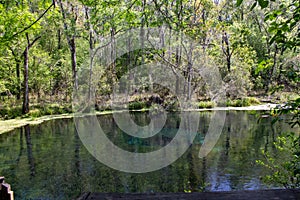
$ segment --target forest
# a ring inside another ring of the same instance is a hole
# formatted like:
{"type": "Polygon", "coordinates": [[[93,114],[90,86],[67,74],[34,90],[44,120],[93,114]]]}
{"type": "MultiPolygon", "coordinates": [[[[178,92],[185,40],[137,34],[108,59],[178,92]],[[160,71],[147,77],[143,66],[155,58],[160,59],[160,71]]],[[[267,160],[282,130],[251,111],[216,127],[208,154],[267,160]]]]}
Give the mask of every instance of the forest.
{"type": "MultiPolygon", "coordinates": [[[[193,62],[193,52],[200,52],[217,66],[226,91],[226,106],[245,106],[262,102],[285,102],[299,98],[300,53],[299,55],[300,31],[300,10],[299,1],[293,0],[278,1],[272,0],[239,0],[235,1],[223,0],[129,0],[122,1],[108,0],[0,0],[0,9],[0,114],[2,118],[7,119],[23,115],[35,116],[71,112],[72,93],[79,89],[78,74],[93,57],[95,51],[108,46],[113,50],[117,46],[116,39],[129,30],[138,30],[132,38],[138,37],[142,43],[148,39],[147,29],[156,28],[163,33],[171,33],[159,36],[163,44],[160,49],[143,48],[130,51],[106,65],[101,66],[95,90],[96,106],[99,110],[109,109],[109,101],[113,92],[113,85],[119,81],[121,76],[134,67],[146,63],[159,61],[183,76],[187,81],[186,91],[189,98],[195,98],[199,103],[199,107],[214,107],[211,96],[207,95],[208,87],[200,73],[200,66],[193,62]],[[176,32],[175,49],[171,54],[168,50],[168,37],[176,32]],[[194,45],[184,45],[183,35],[192,39],[194,45]]],[[[143,94],[132,98],[129,107],[139,109],[150,106],[154,98],[166,107],[174,107],[174,101],[169,92],[160,87],[141,86],[143,94]]]]}

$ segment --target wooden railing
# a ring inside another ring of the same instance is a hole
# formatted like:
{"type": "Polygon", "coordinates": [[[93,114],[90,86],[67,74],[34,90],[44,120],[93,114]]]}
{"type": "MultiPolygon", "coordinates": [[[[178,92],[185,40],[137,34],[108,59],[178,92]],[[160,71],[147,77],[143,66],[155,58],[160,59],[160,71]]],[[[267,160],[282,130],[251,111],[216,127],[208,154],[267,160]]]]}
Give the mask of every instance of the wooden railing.
{"type": "Polygon", "coordinates": [[[4,179],[5,179],[4,177],[0,177],[0,200],[14,200],[13,193],[13,191],[11,191],[11,188],[9,184],[5,183],[4,179]]]}

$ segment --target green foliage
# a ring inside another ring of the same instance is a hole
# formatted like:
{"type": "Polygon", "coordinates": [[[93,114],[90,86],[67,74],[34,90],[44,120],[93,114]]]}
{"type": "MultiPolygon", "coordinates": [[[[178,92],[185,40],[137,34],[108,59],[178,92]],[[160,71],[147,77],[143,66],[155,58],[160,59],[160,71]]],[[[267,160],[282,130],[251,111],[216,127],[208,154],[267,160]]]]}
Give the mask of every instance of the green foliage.
{"type": "Polygon", "coordinates": [[[139,102],[135,101],[134,102],[130,102],[128,108],[129,106],[129,110],[139,110],[143,109],[148,108],[147,103],[142,101],[137,101],[139,102]]]}
{"type": "Polygon", "coordinates": [[[22,107],[20,106],[15,107],[11,107],[5,106],[0,109],[0,118],[5,119],[10,119],[22,116],[22,107]]]}
{"type": "Polygon", "coordinates": [[[275,157],[271,156],[268,152],[262,151],[263,155],[265,156],[265,160],[257,160],[256,162],[261,165],[267,168],[271,171],[271,174],[266,176],[263,180],[268,183],[277,184],[286,188],[300,188],[300,136],[293,133],[290,133],[285,135],[278,137],[276,142],[274,142],[275,147],[279,154],[275,157]]]}
{"type": "MultiPolygon", "coordinates": [[[[268,152],[262,151],[265,157],[265,161],[259,160],[258,159],[257,163],[271,170],[271,174],[264,177],[264,180],[269,183],[275,183],[285,187],[286,188],[300,188],[300,137],[299,133],[294,133],[292,132],[278,137],[276,142],[274,142],[274,146],[279,151],[277,157],[271,156],[268,152]]],[[[284,104],[276,107],[272,112],[272,116],[276,116],[272,122],[273,124],[280,120],[282,116],[285,116],[287,121],[291,127],[300,127],[300,98],[298,98],[291,100],[284,104]]]]}
{"type": "MultiPolygon", "coordinates": [[[[34,104],[58,102],[62,105],[71,101],[74,81],[70,51],[70,45],[74,39],[76,55],[76,67],[75,72],[79,72],[89,60],[92,52],[97,47],[105,45],[114,45],[112,41],[128,30],[135,28],[139,30],[155,27],[161,28],[161,33],[176,32],[189,36],[195,43],[190,46],[178,37],[173,55],[169,53],[168,39],[163,34],[159,35],[159,40],[165,42],[161,49],[149,48],[142,50],[134,50],[121,56],[110,66],[101,66],[99,70],[99,76],[95,82],[96,99],[104,105],[108,105],[113,90],[113,86],[123,75],[136,66],[147,63],[162,62],[183,75],[186,79],[191,78],[192,87],[197,99],[208,100],[208,87],[201,76],[201,65],[192,64],[192,68],[188,70],[187,54],[193,60],[197,54],[204,55],[218,67],[226,89],[227,97],[232,99],[227,105],[240,106],[253,105],[245,98],[252,90],[276,91],[280,90],[295,91],[299,88],[300,67],[299,62],[299,40],[297,26],[299,19],[299,2],[293,0],[281,2],[269,0],[255,0],[254,4],[240,0],[235,2],[227,0],[215,2],[207,0],[199,1],[176,0],[170,1],[148,1],[136,0],[123,1],[81,0],[63,1],[64,11],[60,6],[59,1],[55,1],[56,5],[52,6],[53,0],[37,1],[4,1],[0,3],[0,98],[10,100],[20,96],[24,78],[22,73],[25,47],[36,38],[41,37],[31,48],[29,54],[29,85],[30,103],[34,104]],[[248,11],[252,4],[252,10],[248,11]]],[[[157,87],[155,93],[166,99],[162,104],[165,109],[176,110],[180,107],[176,100],[165,98],[169,93],[166,89],[157,87]]],[[[145,99],[132,101],[131,109],[142,108],[152,106],[145,99]],[[145,100],[147,104],[136,103],[145,100]]],[[[40,113],[33,111],[34,105],[31,112],[36,116],[64,112],[58,109],[46,108],[40,113]]],[[[149,85],[141,84],[141,91],[151,93],[149,85]]],[[[207,102],[200,102],[198,106],[206,108],[215,106],[207,102]]],[[[141,33],[132,37],[131,45],[136,43],[135,37],[142,37],[141,33]]],[[[96,109],[107,110],[108,106],[100,106],[96,109]]],[[[13,104],[20,106],[19,100],[13,104]]],[[[89,87],[86,81],[84,87],[89,87]]]]}
{"type": "Polygon", "coordinates": [[[27,114],[23,115],[22,112],[22,108],[21,106],[13,107],[8,107],[8,106],[0,108],[0,118],[5,119],[12,119],[20,117],[31,117],[35,118],[40,117],[45,115],[64,114],[68,113],[72,113],[72,109],[71,105],[67,104],[63,105],[53,104],[50,104],[46,105],[33,105],[31,110],[27,114]]]}
{"type": "Polygon", "coordinates": [[[204,108],[211,108],[215,107],[215,103],[211,101],[200,101],[198,104],[198,108],[201,108],[199,109],[204,108]]]}
{"type": "Polygon", "coordinates": [[[227,100],[226,105],[226,106],[241,107],[246,106],[257,105],[261,104],[259,100],[254,97],[245,97],[245,98],[233,100],[227,100]]]}
{"type": "Polygon", "coordinates": [[[31,109],[27,115],[28,116],[32,117],[33,118],[41,117],[42,115],[41,111],[38,109],[32,109],[32,111],[31,109]]]}
{"type": "Polygon", "coordinates": [[[273,110],[273,114],[276,116],[278,116],[273,120],[273,124],[274,123],[279,120],[279,116],[283,115],[287,115],[292,116],[288,119],[288,123],[292,126],[290,127],[300,126],[300,98],[296,98],[298,99],[288,101],[288,102],[283,105],[278,106],[273,110]]]}

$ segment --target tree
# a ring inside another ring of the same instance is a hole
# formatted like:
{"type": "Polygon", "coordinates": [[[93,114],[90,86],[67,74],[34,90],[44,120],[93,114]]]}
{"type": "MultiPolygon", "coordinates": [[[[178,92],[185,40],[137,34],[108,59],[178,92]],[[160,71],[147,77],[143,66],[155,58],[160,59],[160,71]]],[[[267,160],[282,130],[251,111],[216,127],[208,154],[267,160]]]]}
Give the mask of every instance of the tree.
{"type": "Polygon", "coordinates": [[[76,91],[78,88],[77,65],[76,52],[76,26],[78,21],[79,15],[79,10],[78,5],[71,1],[66,1],[66,6],[69,10],[67,11],[64,4],[61,0],[59,0],[60,11],[62,16],[64,27],[64,28],[68,43],[71,57],[71,62],[73,78],[73,86],[76,91]]]}
{"type": "Polygon", "coordinates": [[[29,51],[34,44],[40,37],[41,36],[36,37],[31,43],[30,41],[28,33],[26,33],[27,45],[23,53],[23,57],[24,61],[23,60],[24,66],[23,72],[24,78],[24,83],[23,96],[23,100],[22,113],[25,114],[29,112],[29,88],[28,84],[29,76],[28,72],[29,70],[29,51]]]}

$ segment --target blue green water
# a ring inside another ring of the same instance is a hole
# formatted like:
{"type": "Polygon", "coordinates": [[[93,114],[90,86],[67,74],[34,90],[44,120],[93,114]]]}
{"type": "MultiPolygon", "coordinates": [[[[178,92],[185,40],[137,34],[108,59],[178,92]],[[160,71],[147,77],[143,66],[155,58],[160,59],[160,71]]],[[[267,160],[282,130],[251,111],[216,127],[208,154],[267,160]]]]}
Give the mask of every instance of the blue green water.
{"type": "MultiPolygon", "coordinates": [[[[282,121],[272,126],[270,117],[257,121],[260,113],[240,111],[228,111],[222,133],[217,143],[211,152],[206,157],[199,159],[198,154],[208,129],[212,112],[199,112],[200,118],[199,127],[192,146],[175,162],[169,166],[157,171],[141,174],[124,173],[110,168],[101,163],[90,154],[83,145],[77,133],[72,119],[62,119],[45,122],[39,125],[26,126],[4,134],[0,135],[0,175],[6,177],[6,182],[10,183],[16,199],[72,199],[87,191],[128,193],[137,192],[179,192],[249,190],[266,188],[275,186],[265,185],[260,178],[267,173],[266,169],[256,164],[256,159],[263,159],[260,149],[264,149],[272,154],[276,153],[273,143],[281,132],[290,130],[289,125],[282,121]]],[[[118,128],[113,119],[112,115],[104,115],[98,116],[99,121],[106,132],[109,139],[123,149],[136,152],[148,152],[161,148],[169,143],[176,133],[180,119],[177,113],[168,113],[167,123],[161,132],[155,136],[145,139],[135,138],[124,133],[118,128]]],[[[148,124],[149,120],[146,113],[135,112],[130,114],[137,124],[148,124]]]]}

